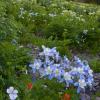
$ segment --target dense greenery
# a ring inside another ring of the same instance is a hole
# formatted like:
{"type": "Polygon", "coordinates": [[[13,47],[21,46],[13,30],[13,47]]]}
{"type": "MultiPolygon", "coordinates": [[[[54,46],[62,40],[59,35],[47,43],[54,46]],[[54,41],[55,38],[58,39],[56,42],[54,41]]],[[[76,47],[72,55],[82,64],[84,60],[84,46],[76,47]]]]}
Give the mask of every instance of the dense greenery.
{"type": "MultiPolygon", "coordinates": [[[[8,100],[8,96],[6,92],[7,87],[12,86],[12,85],[19,90],[19,100],[33,100],[32,97],[36,100],[43,98],[43,100],[57,100],[66,92],[63,85],[58,83],[53,80],[52,81],[48,80],[38,80],[33,84],[33,88],[32,90],[28,90],[27,88],[27,84],[31,82],[32,82],[31,77],[31,75],[26,74],[27,67],[31,60],[32,56],[30,54],[29,56],[30,49],[26,45],[31,44],[37,46],[45,45],[49,47],[54,47],[55,45],[62,55],[66,53],[70,59],[72,56],[71,50],[76,50],[79,52],[88,52],[91,54],[95,54],[95,55],[100,53],[100,6],[89,4],[83,4],[72,2],[68,2],[65,0],[57,0],[51,0],[51,3],[47,0],[41,0],[36,2],[35,0],[0,0],[0,100],[8,100]],[[43,88],[42,85],[46,82],[47,85],[48,83],[48,88],[43,88]],[[62,94],[59,95],[59,90],[63,90],[62,94]],[[38,93],[38,97],[36,96],[38,93]],[[51,87],[54,86],[55,84],[55,87],[51,87]],[[47,94],[47,96],[44,95],[47,94]]],[[[100,64],[99,61],[91,61],[90,64],[94,70],[94,71],[99,72],[100,72],[100,67],[99,69],[100,64]]],[[[75,96],[76,97],[77,93],[75,96]]]]}

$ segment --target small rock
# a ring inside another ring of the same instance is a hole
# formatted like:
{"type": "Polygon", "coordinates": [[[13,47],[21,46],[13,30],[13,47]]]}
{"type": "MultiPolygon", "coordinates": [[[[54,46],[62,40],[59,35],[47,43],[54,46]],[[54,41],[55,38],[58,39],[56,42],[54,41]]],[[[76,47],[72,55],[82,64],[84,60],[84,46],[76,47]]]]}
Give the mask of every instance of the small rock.
{"type": "Polygon", "coordinates": [[[79,99],[84,100],[91,100],[89,95],[88,95],[84,93],[85,94],[80,94],[81,98],[79,99]]]}
{"type": "Polygon", "coordinates": [[[94,83],[94,86],[98,86],[99,84],[99,82],[94,83]]]}
{"type": "Polygon", "coordinates": [[[100,97],[96,97],[96,100],[100,100],[100,97]]]}

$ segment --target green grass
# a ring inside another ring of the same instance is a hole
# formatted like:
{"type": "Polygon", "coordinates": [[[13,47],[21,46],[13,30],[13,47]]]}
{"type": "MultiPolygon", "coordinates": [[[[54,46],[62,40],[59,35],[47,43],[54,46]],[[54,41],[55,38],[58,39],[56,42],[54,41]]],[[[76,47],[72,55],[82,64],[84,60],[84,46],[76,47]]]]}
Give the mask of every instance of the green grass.
{"type": "Polygon", "coordinates": [[[90,61],[90,65],[92,70],[95,72],[100,72],[100,59],[96,60],[94,60],[90,61]]]}

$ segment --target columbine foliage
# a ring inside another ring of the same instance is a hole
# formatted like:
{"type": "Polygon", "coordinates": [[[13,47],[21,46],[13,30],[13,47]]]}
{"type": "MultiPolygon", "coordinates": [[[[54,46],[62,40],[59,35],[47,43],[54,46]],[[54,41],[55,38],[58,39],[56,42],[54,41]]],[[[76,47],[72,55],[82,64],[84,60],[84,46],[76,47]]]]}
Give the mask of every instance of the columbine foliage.
{"type": "Polygon", "coordinates": [[[50,80],[54,78],[56,78],[59,82],[63,82],[65,83],[67,88],[71,86],[73,86],[77,87],[77,92],[79,93],[81,91],[85,91],[85,89],[87,86],[92,87],[93,79],[93,73],[92,75],[93,71],[90,68],[87,62],[88,61],[82,61],[77,57],[75,56],[73,60],[70,61],[66,56],[62,57],[60,56],[59,52],[57,52],[55,47],[50,49],[51,48],[47,48],[44,46],[42,46],[43,51],[39,53],[38,57],[35,59],[34,63],[29,65],[32,69],[34,74],[35,73],[39,73],[40,77],[43,78],[49,78],[50,80]]]}

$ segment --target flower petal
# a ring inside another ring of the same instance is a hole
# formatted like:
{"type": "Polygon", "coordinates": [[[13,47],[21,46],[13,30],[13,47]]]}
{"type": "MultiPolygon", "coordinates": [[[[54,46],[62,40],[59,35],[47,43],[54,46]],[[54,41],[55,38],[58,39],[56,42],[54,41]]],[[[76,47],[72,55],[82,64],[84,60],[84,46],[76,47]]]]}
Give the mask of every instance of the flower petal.
{"type": "Polygon", "coordinates": [[[11,100],[15,100],[18,96],[17,94],[9,94],[9,96],[11,100]]]}
{"type": "Polygon", "coordinates": [[[7,90],[8,95],[9,94],[13,92],[14,88],[13,87],[9,87],[7,90]]]}
{"type": "Polygon", "coordinates": [[[19,92],[16,90],[14,90],[13,93],[16,94],[19,92]]]}

